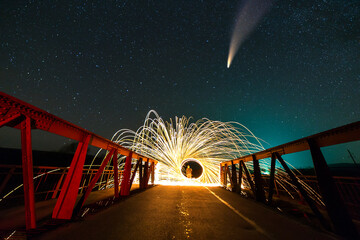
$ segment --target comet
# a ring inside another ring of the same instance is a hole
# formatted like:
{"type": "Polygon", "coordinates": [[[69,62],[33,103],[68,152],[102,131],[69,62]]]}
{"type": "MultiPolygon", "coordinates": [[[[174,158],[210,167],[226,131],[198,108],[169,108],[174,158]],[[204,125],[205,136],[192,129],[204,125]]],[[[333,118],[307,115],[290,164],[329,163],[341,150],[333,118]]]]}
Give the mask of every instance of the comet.
{"type": "Polygon", "coordinates": [[[240,6],[234,25],[231,39],[229,49],[227,64],[227,68],[229,68],[233,60],[241,45],[249,36],[253,32],[257,25],[263,17],[270,9],[272,5],[272,0],[244,0],[240,6]]]}

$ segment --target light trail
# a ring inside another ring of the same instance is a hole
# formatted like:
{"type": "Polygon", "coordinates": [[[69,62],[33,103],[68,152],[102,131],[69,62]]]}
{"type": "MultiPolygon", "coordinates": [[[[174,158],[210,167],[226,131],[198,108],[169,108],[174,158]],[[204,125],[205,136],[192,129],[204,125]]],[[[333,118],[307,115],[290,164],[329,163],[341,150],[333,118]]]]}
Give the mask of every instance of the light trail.
{"type": "MultiPolygon", "coordinates": [[[[19,185],[6,194],[1,198],[0,197],[0,202],[2,201],[17,190],[23,186],[23,184],[21,184],[19,185]]],[[[33,180],[34,180],[46,174],[49,174],[54,172],[60,170],[60,168],[52,170],[51,170],[47,172],[45,172],[34,177],[33,176],[33,180]]]]}
{"type": "MultiPolygon", "coordinates": [[[[143,125],[136,131],[125,129],[118,130],[113,136],[111,140],[144,156],[158,160],[158,163],[155,170],[155,184],[186,186],[216,186],[220,185],[220,180],[219,167],[221,162],[234,159],[260,151],[264,149],[263,145],[264,141],[256,137],[250,130],[240,123],[214,121],[204,118],[192,123],[192,118],[182,117],[176,117],[168,122],[163,120],[155,111],[151,110],[147,115],[143,125]],[[202,177],[189,179],[182,172],[182,164],[190,159],[193,159],[200,163],[203,169],[202,177]]],[[[276,166],[275,175],[275,180],[278,187],[283,189],[293,198],[292,192],[297,192],[297,188],[293,185],[291,180],[283,168],[276,166]]],[[[298,178],[299,182],[312,198],[320,204],[324,205],[320,195],[303,181],[298,178]]],[[[259,161],[261,171],[264,175],[269,172],[271,159],[264,159],[259,161]]],[[[243,178],[242,189],[250,189],[250,185],[245,177],[243,178]]],[[[253,167],[252,162],[245,162],[247,167],[252,173],[253,167]]],[[[119,170],[123,169],[124,165],[123,156],[119,162],[119,170]]],[[[292,167],[296,174],[301,175],[301,173],[288,163],[292,167]]],[[[107,166],[111,170],[111,160],[107,166]]],[[[94,160],[101,151],[94,157],[94,160]]],[[[136,164],[134,159],[133,166],[136,164]]]]}
{"type": "Polygon", "coordinates": [[[270,8],[272,4],[272,0],[244,0],[241,5],[235,22],[230,43],[228,58],[227,63],[227,68],[229,68],[231,64],[233,59],[241,45],[251,33],[255,28],[258,23],[270,8]]]}
{"type": "Polygon", "coordinates": [[[222,161],[229,160],[255,152],[259,151],[264,149],[262,145],[261,140],[254,136],[251,131],[239,123],[214,121],[204,118],[192,123],[191,119],[184,116],[180,118],[175,117],[175,120],[170,119],[170,122],[166,122],[154,111],[150,111],[146,117],[144,125],[135,132],[127,129],[121,130],[115,133],[112,139],[115,142],[140,154],[158,160],[157,172],[156,176],[158,181],[171,182],[189,182],[195,185],[206,183],[219,183],[219,165],[222,161]],[[188,179],[181,171],[183,162],[189,159],[193,159],[199,162],[203,168],[203,172],[200,178],[194,179],[188,179]]]}
{"type": "MultiPolygon", "coordinates": [[[[170,122],[166,122],[153,110],[147,114],[143,125],[136,132],[128,129],[121,129],[114,134],[111,140],[138,153],[148,157],[159,161],[155,170],[156,184],[187,186],[220,186],[219,167],[221,162],[230,160],[259,151],[264,150],[261,140],[242,124],[234,122],[226,122],[214,121],[204,118],[192,123],[190,118],[184,116],[180,118],[176,117],[174,121],[170,118],[170,122]],[[190,179],[184,176],[181,169],[184,162],[189,160],[195,160],[201,164],[203,171],[201,177],[194,179],[190,179]]],[[[275,180],[279,187],[282,188],[293,198],[291,189],[298,191],[283,168],[277,167],[275,173],[275,180]]],[[[303,187],[308,192],[309,196],[320,204],[324,205],[320,195],[303,181],[297,179],[303,187]]],[[[113,176],[109,178],[103,179],[104,173],[96,185],[101,189],[113,187],[113,176]],[[106,187],[101,184],[108,182],[106,187]]],[[[270,163],[269,158],[259,161],[262,174],[268,172],[270,163]]],[[[88,168],[88,175],[91,169],[96,169],[100,166],[93,164],[101,150],[99,150],[90,165],[83,166],[88,168]]],[[[24,185],[20,184],[0,199],[1,202],[24,185]]],[[[250,189],[250,185],[245,177],[240,188],[245,189],[250,189]]],[[[36,179],[44,175],[61,170],[59,168],[37,175],[32,179],[36,179]]],[[[125,156],[122,156],[118,162],[119,171],[123,169],[125,156]]],[[[245,162],[247,168],[252,172],[252,162],[245,162]]],[[[288,163],[299,176],[301,173],[288,163]]],[[[106,167],[111,170],[111,160],[106,167]]]]}

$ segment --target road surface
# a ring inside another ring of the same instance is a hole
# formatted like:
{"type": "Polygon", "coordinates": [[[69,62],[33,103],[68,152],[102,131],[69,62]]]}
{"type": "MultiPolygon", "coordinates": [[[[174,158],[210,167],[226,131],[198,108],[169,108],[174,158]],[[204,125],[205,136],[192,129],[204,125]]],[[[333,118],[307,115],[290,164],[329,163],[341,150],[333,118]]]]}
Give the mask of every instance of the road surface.
{"type": "Polygon", "coordinates": [[[337,239],[332,235],[323,233],[302,224],[258,203],[247,199],[218,187],[168,186],[156,186],[145,191],[132,196],[109,208],[94,215],[87,216],[84,221],[71,223],[46,233],[42,235],[40,239],[157,239],[279,239],[337,239]]]}

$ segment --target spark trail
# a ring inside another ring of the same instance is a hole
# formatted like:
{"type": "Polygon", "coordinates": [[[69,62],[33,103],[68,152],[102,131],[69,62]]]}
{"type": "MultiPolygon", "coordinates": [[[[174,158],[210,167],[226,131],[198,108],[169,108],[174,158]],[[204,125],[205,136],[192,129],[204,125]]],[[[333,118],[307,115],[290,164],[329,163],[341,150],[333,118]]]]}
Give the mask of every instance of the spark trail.
{"type": "MultiPolygon", "coordinates": [[[[156,184],[179,185],[220,185],[219,166],[222,161],[230,160],[256,152],[264,150],[263,141],[255,136],[250,130],[240,123],[215,121],[204,118],[194,122],[191,117],[189,118],[183,116],[180,118],[176,117],[168,122],[163,120],[156,112],[152,110],[147,115],[143,125],[136,132],[128,129],[121,129],[114,134],[111,140],[140,154],[159,161],[157,165],[156,184]],[[202,175],[196,179],[188,179],[182,172],[183,163],[189,160],[195,160],[199,162],[203,169],[202,175]]],[[[277,167],[276,170],[275,180],[279,187],[283,189],[293,198],[294,191],[296,189],[288,175],[282,167],[277,167]]],[[[321,197],[318,193],[304,182],[298,179],[311,198],[323,205],[321,197]]],[[[270,163],[269,159],[259,161],[262,174],[269,174],[270,163]]],[[[250,190],[250,184],[244,177],[242,187],[250,190]]],[[[245,163],[251,173],[253,169],[252,162],[245,163]]],[[[298,175],[302,174],[287,162],[287,163],[298,175]]],[[[124,165],[120,160],[119,169],[123,169],[124,165]]]]}
{"type": "MultiPolygon", "coordinates": [[[[136,131],[125,129],[118,130],[113,136],[111,140],[146,157],[158,160],[158,164],[156,166],[155,183],[165,185],[189,185],[193,186],[197,185],[206,186],[220,185],[219,167],[221,162],[230,160],[256,152],[264,150],[263,141],[255,136],[250,130],[240,123],[234,122],[226,122],[214,121],[204,118],[194,122],[189,118],[182,116],[181,118],[175,117],[175,120],[165,121],[152,109],[147,115],[143,125],[136,131]],[[184,162],[196,160],[202,167],[203,171],[201,177],[188,179],[183,173],[182,169],[184,162]]],[[[294,198],[293,194],[297,194],[297,189],[283,168],[276,166],[275,175],[275,180],[279,189],[283,189],[290,197],[294,198]]],[[[324,205],[320,195],[302,180],[298,179],[300,183],[308,193],[310,197],[320,204],[324,205]]],[[[259,161],[262,174],[269,175],[270,163],[269,159],[264,159],[259,161]]],[[[106,186],[99,187],[99,190],[113,187],[113,176],[105,180],[104,171],[99,182],[107,182],[106,186]]],[[[122,156],[118,163],[118,169],[123,171],[126,156],[122,156]]],[[[93,165],[96,158],[104,150],[100,149],[93,159],[88,171],[92,168],[97,169],[99,166],[93,165]]],[[[250,184],[245,177],[240,188],[250,190],[250,184]]],[[[252,173],[253,169],[252,162],[245,162],[247,167],[252,173]]],[[[297,175],[303,175],[288,162],[287,163],[297,175]]],[[[132,170],[133,172],[136,164],[136,159],[132,159],[132,170]]],[[[106,166],[107,170],[112,170],[111,161],[106,166]]],[[[110,152],[106,150],[106,155],[110,152]]]]}
{"type": "MultiPolygon", "coordinates": [[[[259,151],[264,150],[263,141],[258,138],[248,129],[244,125],[234,122],[225,122],[215,121],[203,118],[195,122],[190,118],[183,116],[181,118],[175,117],[175,120],[165,121],[154,111],[150,111],[147,115],[143,125],[136,132],[128,129],[121,129],[114,134],[111,140],[142,155],[160,161],[157,165],[156,184],[181,185],[220,185],[219,166],[222,161],[227,161],[259,151]],[[198,161],[202,167],[203,171],[202,175],[198,178],[194,179],[188,179],[182,172],[182,167],[185,161],[198,161]]],[[[283,168],[277,167],[276,170],[275,180],[278,187],[284,190],[292,197],[297,191],[291,180],[283,168]]],[[[318,193],[304,182],[298,179],[311,198],[323,205],[321,197],[318,193]]],[[[113,186],[113,176],[107,179],[103,172],[99,183],[108,182],[104,187],[99,185],[99,189],[109,188],[113,186]]],[[[264,175],[268,175],[269,171],[270,163],[269,159],[259,161],[261,171],[264,175]]],[[[105,150],[100,149],[89,166],[88,175],[91,169],[98,169],[100,165],[93,165],[99,153],[105,150]]],[[[0,202],[19,189],[23,185],[19,185],[3,197],[0,198],[0,202]]],[[[124,164],[125,156],[122,156],[118,164],[119,171],[124,169],[124,164]]],[[[241,187],[244,189],[250,189],[250,185],[245,177],[241,187]]],[[[251,173],[253,169],[252,162],[245,162],[247,167],[251,173]]],[[[60,170],[59,168],[36,176],[35,175],[34,179],[38,178],[45,174],[60,170]]],[[[287,162],[290,167],[300,175],[302,174],[287,162]]],[[[112,170],[111,161],[108,162],[107,169],[112,170]]]]}
{"type": "Polygon", "coordinates": [[[229,68],[238,50],[241,45],[251,33],[255,28],[258,23],[270,8],[272,4],[272,0],[244,0],[239,10],[234,26],[230,43],[228,58],[227,63],[227,68],[229,68]]]}
{"type": "Polygon", "coordinates": [[[218,183],[219,179],[219,165],[222,161],[229,160],[264,149],[261,143],[260,139],[256,138],[246,127],[238,123],[214,121],[204,118],[192,123],[191,119],[184,116],[180,118],[177,117],[169,122],[164,121],[155,111],[150,111],[145,120],[144,125],[135,132],[131,130],[120,130],[114,135],[112,140],[136,152],[148,157],[159,160],[159,166],[161,173],[156,175],[177,182],[183,182],[189,180],[183,175],[181,170],[184,162],[190,159],[198,161],[203,167],[203,174],[197,180],[191,180],[203,184],[218,183]]]}

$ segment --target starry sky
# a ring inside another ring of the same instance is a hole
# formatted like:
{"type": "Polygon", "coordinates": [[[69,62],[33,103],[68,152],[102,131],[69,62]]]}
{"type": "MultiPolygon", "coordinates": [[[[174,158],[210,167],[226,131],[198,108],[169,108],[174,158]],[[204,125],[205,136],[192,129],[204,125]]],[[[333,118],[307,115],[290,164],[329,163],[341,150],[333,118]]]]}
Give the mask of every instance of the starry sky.
{"type": "MultiPolygon", "coordinates": [[[[148,111],[154,108],[165,120],[179,115],[193,116],[195,120],[204,117],[215,120],[240,122],[270,144],[266,147],[274,146],[332,128],[360,120],[360,1],[356,0],[306,0],[302,1],[288,0],[273,1],[273,6],[242,45],[234,59],[230,69],[225,68],[231,34],[241,1],[228,0],[186,1],[77,1],[73,0],[51,1],[0,1],[0,90],[21,99],[64,119],[110,139],[115,131],[122,128],[137,129],[142,123],[148,111]]],[[[65,139],[50,141],[48,136],[34,133],[34,149],[52,150],[61,148],[54,142],[65,139]]],[[[2,128],[0,132],[0,146],[11,147],[19,146],[19,137],[13,137],[13,130],[2,128]]],[[[360,154],[354,147],[353,152],[360,154]]]]}

